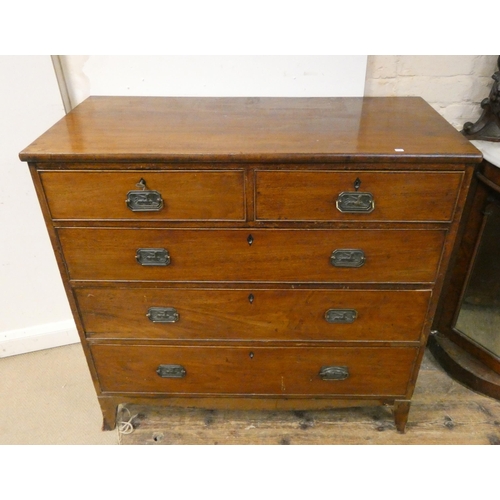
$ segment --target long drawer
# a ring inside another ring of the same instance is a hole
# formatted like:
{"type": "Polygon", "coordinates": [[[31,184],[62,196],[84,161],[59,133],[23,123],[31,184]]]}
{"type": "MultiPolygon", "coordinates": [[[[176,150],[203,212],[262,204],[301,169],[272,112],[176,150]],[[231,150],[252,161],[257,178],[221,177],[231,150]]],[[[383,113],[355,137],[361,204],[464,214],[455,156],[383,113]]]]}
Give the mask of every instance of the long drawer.
{"type": "Polygon", "coordinates": [[[282,171],[256,171],[256,220],[322,221],[400,221],[419,222],[438,221],[442,222],[451,221],[463,175],[463,172],[404,172],[400,171],[386,172],[351,171],[343,172],[304,171],[282,171]]]}
{"type": "Polygon", "coordinates": [[[417,353],[417,348],[325,348],[317,349],[301,347],[197,347],[141,346],[96,344],[90,347],[103,392],[134,393],[159,393],[195,395],[224,394],[308,396],[315,395],[404,396],[417,353]]]}
{"type": "Polygon", "coordinates": [[[355,341],[359,340],[378,341],[418,341],[422,332],[431,293],[427,290],[397,291],[377,290],[262,290],[133,288],[81,288],[74,290],[87,337],[94,339],[118,339],[241,340],[300,340],[355,341]]]}
{"type": "Polygon", "coordinates": [[[245,220],[244,174],[242,170],[232,171],[191,171],[143,172],[113,172],[43,171],[40,176],[46,193],[52,219],[106,220],[104,219],[132,220],[245,220]]]}
{"type": "Polygon", "coordinates": [[[60,228],[58,232],[71,280],[122,280],[196,282],[218,281],[223,282],[365,282],[429,283],[434,282],[445,235],[445,230],[268,230],[262,229],[230,230],[68,228],[60,228]]]}

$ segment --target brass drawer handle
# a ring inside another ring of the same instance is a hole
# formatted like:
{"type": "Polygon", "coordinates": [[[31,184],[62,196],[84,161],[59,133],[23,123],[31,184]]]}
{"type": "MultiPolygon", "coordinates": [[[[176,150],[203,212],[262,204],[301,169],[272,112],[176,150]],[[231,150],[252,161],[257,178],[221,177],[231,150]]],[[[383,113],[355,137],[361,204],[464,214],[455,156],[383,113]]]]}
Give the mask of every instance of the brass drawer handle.
{"type": "Polygon", "coordinates": [[[170,257],[169,253],[166,249],[162,248],[141,248],[136,251],[136,259],[139,264],[145,266],[166,266],[170,265],[170,257]]]}
{"type": "Polygon", "coordinates": [[[159,365],[156,372],[160,377],[165,378],[184,378],[187,373],[185,369],[182,365],[165,364],[163,365],[159,365]]]}
{"type": "Polygon", "coordinates": [[[160,211],[163,207],[163,200],[161,194],[157,191],[134,191],[136,190],[127,192],[126,204],[129,209],[134,212],[155,212],[160,211]]]}
{"type": "Polygon", "coordinates": [[[357,318],[357,311],[353,309],[330,309],[325,312],[325,320],[329,323],[339,324],[344,324],[353,323],[357,318]]]}
{"type": "Polygon", "coordinates": [[[371,213],[375,207],[373,196],[370,192],[343,192],[338,195],[336,203],[337,209],[342,213],[371,213]]]}
{"type": "Polygon", "coordinates": [[[132,190],[127,193],[126,204],[129,209],[134,212],[143,212],[160,211],[163,207],[164,203],[160,192],[147,189],[145,181],[141,178],[139,182],[136,186],[142,189],[138,190],[132,190]]]}
{"type": "Polygon", "coordinates": [[[171,307],[150,307],[146,315],[151,322],[156,323],[174,323],[179,321],[180,316],[176,309],[171,307]]]}
{"type": "Polygon", "coordinates": [[[322,380],[346,380],[349,376],[349,372],[348,367],[342,366],[323,366],[320,370],[319,375],[322,380]]]}
{"type": "Polygon", "coordinates": [[[366,257],[363,250],[357,249],[338,249],[333,251],[330,259],[331,264],[335,267],[344,267],[355,268],[360,267],[364,265],[366,261],[366,257]]]}

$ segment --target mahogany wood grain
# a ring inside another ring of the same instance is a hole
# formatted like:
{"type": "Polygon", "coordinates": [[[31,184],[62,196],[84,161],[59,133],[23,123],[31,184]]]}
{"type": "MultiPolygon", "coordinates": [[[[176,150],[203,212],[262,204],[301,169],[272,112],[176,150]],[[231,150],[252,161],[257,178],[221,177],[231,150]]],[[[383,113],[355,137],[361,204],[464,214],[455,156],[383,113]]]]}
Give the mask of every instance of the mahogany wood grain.
{"type": "Polygon", "coordinates": [[[394,413],[395,423],[397,430],[401,433],[405,432],[411,404],[411,400],[397,400],[394,404],[394,413]]]}
{"type": "MultiPolygon", "coordinates": [[[[411,406],[406,434],[396,433],[392,411],[388,405],[375,407],[368,404],[376,401],[366,398],[358,404],[358,408],[347,408],[349,401],[316,398],[312,400],[291,399],[275,399],[276,407],[272,407],[270,400],[267,411],[261,409],[260,400],[247,398],[247,407],[244,411],[215,406],[214,397],[204,405],[202,399],[184,398],[184,408],[164,407],[164,402],[180,404],[179,398],[158,398],[145,404],[136,405],[131,402],[119,414],[119,422],[126,422],[134,415],[140,415],[133,421],[135,430],[130,434],[120,436],[121,445],[284,445],[456,445],[491,445],[500,443],[500,402],[473,392],[449,377],[428,354],[423,361],[411,406]],[[323,410],[305,409],[305,405],[310,401],[320,403],[342,403],[345,408],[323,410]],[[301,411],[291,411],[290,404],[303,404],[301,411]]],[[[223,403],[229,406],[228,398],[221,398],[223,403]]]]}
{"type": "Polygon", "coordinates": [[[28,162],[102,410],[105,429],[114,428],[118,403],[133,402],[220,408],[324,408],[362,404],[393,404],[398,431],[403,432],[425,345],[454,245],[473,169],[482,154],[420,98],[226,98],[90,97],[19,154],[21,159],[28,162]],[[165,200],[160,212],[135,213],[126,208],[125,197],[142,179],[165,200]],[[373,193],[376,208],[368,214],[341,214],[334,205],[339,192],[352,191],[358,177],[360,191],[373,193]],[[172,261],[165,267],[140,266],[135,257],[139,248],[166,248],[172,261]],[[335,268],[330,261],[333,250],[363,250],[367,261],[358,268],[335,268]],[[181,320],[169,325],[152,324],[145,316],[150,306],[177,307],[181,320]],[[357,309],[359,315],[352,324],[327,324],[323,318],[327,308],[357,309]],[[321,365],[349,366],[350,377],[342,381],[324,381],[318,376],[321,365]],[[156,367],[165,363],[185,363],[187,377],[175,380],[158,377],[156,367]]]}
{"type": "Polygon", "coordinates": [[[115,429],[116,425],[117,411],[119,403],[118,401],[111,397],[104,396],[100,395],[98,398],[103,418],[102,430],[107,431],[115,429]]]}
{"type": "Polygon", "coordinates": [[[245,220],[244,171],[215,171],[127,172],[119,172],[101,171],[97,172],[53,171],[45,171],[40,174],[53,219],[69,219],[100,220],[105,219],[138,220],[245,220]],[[142,178],[146,182],[147,189],[159,191],[163,199],[163,207],[160,211],[136,212],[129,209],[125,202],[129,191],[142,189],[136,186],[142,178]]]}
{"type": "Polygon", "coordinates": [[[265,97],[217,98],[92,96],[85,101],[19,154],[22,160],[42,162],[95,161],[125,162],[138,161],[228,161],[273,162],[279,161],[340,162],[384,161],[430,163],[450,162],[477,163],[482,155],[426,102],[419,97],[355,98],[279,98],[265,97]]]}
{"type": "Polygon", "coordinates": [[[360,171],[375,170],[379,171],[444,172],[463,172],[468,163],[458,159],[452,163],[442,161],[420,163],[417,157],[412,159],[406,158],[401,162],[392,158],[374,161],[367,159],[357,162],[350,162],[348,157],[336,162],[331,158],[327,161],[310,161],[306,158],[299,157],[293,162],[291,158],[287,161],[258,161],[252,162],[236,157],[232,160],[224,161],[220,160],[194,161],[186,161],[182,159],[167,161],[148,160],[142,161],[101,161],[97,158],[91,161],[52,161],[29,162],[29,164],[38,167],[40,172],[51,171],[76,171],[80,172],[91,171],[102,171],[141,172],[145,173],[149,171],[183,171],[220,170],[227,171],[244,169],[253,176],[252,170],[299,170],[322,171],[360,171]]]}
{"type": "Polygon", "coordinates": [[[291,340],[304,342],[313,340],[336,341],[419,341],[422,331],[431,294],[429,290],[408,290],[404,291],[384,290],[244,290],[224,289],[114,288],[85,288],[74,290],[87,336],[91,339],[175,339],[247,341],[256,340],[291,340]],[[146,316],[150,307],[174,307],[180,316],[176,323],[153,323],[146,316]],[[324,317],[328,309],[355,309],[358,317],[351,323],[328,323],[324,317]]]}
{"type": "Polygon", "coordinates": [[[408,348],[316,348],[293,347],[281,348],[251,346],[247,347],[201,347],[196,345],[185,347],[95,344],[91,348],[104,392],[126,392],[139,393],[144,392],[178,394],[220,394],[341,395],[361,395],[394,396],[406,394],[408,380],[418,349],[408,348]],[[324,380],[318,375],[323,366],[346,366],[350,375],[344,380],[324,380]],[[161,364],[182,365],[187,372],[184,378],[163,378],[155,372],[161,364]]]}
{"type": "Polygon", "coordinates": [[[434,281],[446,232],[438,230],[269,230],[262,229],[242,230],[127,229],[62,228],[58,232],[72,280],[114,280],[224,282],[254,281],[259,282],[368,282],[429,283],[434,281]],[[334,267],[330,262],[331,253],[338,249],[362,249],[366,256],[366,264],[357,268],[334,267]],[[136,251],[141,248],[165,248],[171,256],[171,264],[163,267],[139,265],[135,259],[136,251]],[[253,239],[251,246],[247,240],[249,234],[253,239]]]}
{"type": "Polygon", "coordinates": [[[392,172],[366,171],[333,172],[315,171],[297,171],[283,170],[279,171],[256,171],[256,220],[322,221],[397,221],[401,222],[436,221],[450,221],[454,212],[458,192],[463,176],[461,172],[427,172],[423,173],[398,171],[392,172]],[[373,195],[375,209],[370,213],[343,213],[336,208],[336,200],[341,192],[355,192],[354,184],[357,179],[361,180],[359,192],[368,192],[373,195]]]}
{"type": "Polygon", "coordinates": [[[430,351],[446,372],[453,378],[478,393],[500,400],[500,374],[483,362],[480,356],[476,356],[476,353],[470,349],[466,350],[460,347],[453,339],[451,340],[439,332],[433,332],[429,337],[428,346],[430,351]]]}

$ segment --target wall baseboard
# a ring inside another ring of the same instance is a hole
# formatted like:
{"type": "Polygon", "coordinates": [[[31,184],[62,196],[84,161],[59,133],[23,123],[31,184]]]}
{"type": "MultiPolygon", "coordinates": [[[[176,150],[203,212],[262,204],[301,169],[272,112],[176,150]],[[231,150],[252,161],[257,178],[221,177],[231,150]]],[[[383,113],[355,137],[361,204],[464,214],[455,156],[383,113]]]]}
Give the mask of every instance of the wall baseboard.
{"type": "Polygon", "coordinates": [[[68,320],[15,330],[0,332],[0,358],[66,345],[72,344],[80,342],[78,334],[73,320],[68,320]]]}

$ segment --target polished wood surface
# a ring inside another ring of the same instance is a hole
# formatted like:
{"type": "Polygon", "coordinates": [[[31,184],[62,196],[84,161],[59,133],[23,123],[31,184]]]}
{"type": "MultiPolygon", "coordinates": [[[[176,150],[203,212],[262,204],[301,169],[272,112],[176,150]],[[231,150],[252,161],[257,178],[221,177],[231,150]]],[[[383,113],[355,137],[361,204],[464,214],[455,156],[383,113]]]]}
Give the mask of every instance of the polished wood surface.
{"type": "Polygon", "coordinates": [[[423,332],[424,320],[431,294],[429,290],[340,290],[319,289],[306,290],[228,289],[130,288],[88,287],[74,290],[87,336],[92,339],[117,339],[222,340],[243,341],[266,340],[297,341],[395,341],[418,342],[423,332]],[[176,323],[153,323],[146,316],[150,307],[174,307],[180,316],[176,323]],[[358,315],[352,323],[327,323],[325,313],[330,309],[354,309],[358,315]],[[388,321],[392,327],[387,328],[388,321]]]}
{"type": "Polygon", "coordinates": [[[481,160],[481,154],[443,118],[419,97],[357,98],[212,98],[118,97],[96,96],[86,100],[20,154],[21,160],[38,162],[99,161],[130,162],[135,161],[251,161],[259,162],[284,161],[373,162],[382,161],[430,163],[448,162],[474,163],[481,160]]]}
{"type": "Polygon", "coordinates": [[[102,410],[106,429],[114,428],[117,405],[124,403],[154,403],[211,408],[286,408],[299,410],[375,404],[393,406],[396,428],[404,433],[420,364],[459,225],[474,167],[482,155],[421,98],[174,98],[90,97],[19,155],[28,162],[102,410]],[[375,205],[370,213],[343,214],[335,204],[340,192],[371,192],[375,205]],[[164,207],[155,212],[132,212],[125,202],[128,191],[138,189],[160,191],[164,207]],[[171,260],[167,266],[142,266],[136,259],[137,249],[167,249],[171,260]],[[334,250],[362,250],[366,259],[360,267],[335,267],[330,260],[334,250]],[[152,323],[146,316],[149,307],[176,307],[179,321],[168,325],[152,323]],[[327,309],[355,309],[358,317],[350,324],[329,324],[324,317],[327,309]],[[179,380],[161,378],[155,371],[159,364],[186,364],[186,377],[179,380]],[[338,365],[349,368],[349,377],[342,381],[324,381],[318,375],[322,366],[338,365]]]}
{"type": "MultiPolygon", "coordinates": [[[[473,392],[452,379],[433,359],[431,355],[425,355],[412,401],[410,417],[405,435],[396,431],[392,407],[380,404],[375,400],[364,399],[359,407],[348,407],[349,401],[342,401],[343,407],[318,410],[312,406],[307,410],[294,411],[292,404],[297,404],[297,400],[275,399],[276,407],[271,411],[261,409],[262,400],[253,399],[245,411],[221,407],[217,409],[203,406],[200,397],[196,409],[193,405],[181,408],[159,406],[165,403],[165,399],[155,399],[152,404],[128,405],[121,408],[118,415],[118,424],[131,421],[134,431],[128,434],[119,433],[119,440],[121,445],[303,445],[431,445],[500,445],[500,401],[473,392]],[[370,406],[371,401],[378,405],[370,406]]],[[[321,403],[326,401],[317,399],[311,402],[321,403]]],[[[454,453],[454,448],[449,448],[449,453],[454,453]]],[[[340,400],[329,400],[336,403],[340,400]]]]}
{"type": "Polygon", "coordinates": [[[94,344],[91,348],[104,392],[131,392],[150,392],[187,395],[205,394],[266,395],[347,395],[396,396],[406,394],[408,379],[418,349],[412,348],[336,348],[326,347],[321,349],[297,347],[276,348],[255,346],[249,347],[190,346],[186,347],[94,344]],[[346,366],[350,375],[344,380],[322,380],[319,374],[322,366],[346,366]],[[157,368],[163,364],[181,365],[187,370],[184,378],[162,378],[157,373],[157,368]]]}
{"type": "Polygon", "coordinates": [[[472,354],[470,349],[466,350],[439,332],[433,332],[429,337],[429,348],[433,355],[450,376],[464,385],[481,394],[500,400],[500,374],[489,368],[487,364],[483,363],[481,360],[485,355],[476,357],[472,354]]]}
{"type": "Polygon", "coordinates": [[[445,235],[443,230],[287,230],[281,229],[221,230],[155,229],[61,228],[59,235],[71,280],[124,280],[193,282],[296,282],[319,283],[326,282],[429,283],[435,280],[445,235]],[[361,249],[366,257],[366,263],[358,268],[336,267],[329,262],[332,252],[339,249],[361,249]],[[172,262],[167,266],[140,266],[136,260],[136,251],[142,248],[165,248],[169,253],[172,262]],[[252,244],[247,243],[250,235],[254,238],[252,244]]]}
{"type": "Polygon", "coordinates": [[[457,193],[463,177],[463,173],[433,172],[404,172],[357,171],[341,172],[295,171],[284,170],[280,171],[256,171],[256,220],[321,221],[450,221],[455,208],[457,193]],[[336,208],[336,200],[342,192],[356,192],[354,185],[357,178],[360,182],[359,192],[370,192],[374,200],[374,210],[370,213],[343,213],[336,208]]]}
{"type": "Polygon", "coordinates": [[[240,171],[192,171],[148,172],[147,175],[139,171],[133,172],[59,172],[49,171],[41,173],[41,178],[47,197],[52,217],[58,219],[100,220],[104,219],[141,220],[245,220],[244,172],[240,171]],[[157,212],[134,212],[128,208],[125,201],[130,190],[142,190],[137,185],[143,178],[147,189],[159,191],[163,199],[163,208],[157,212]]]}

